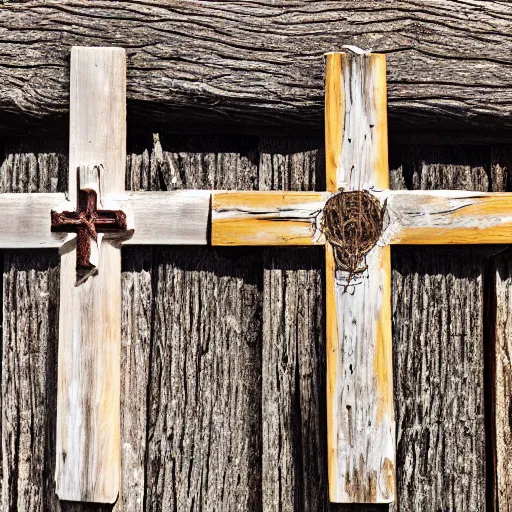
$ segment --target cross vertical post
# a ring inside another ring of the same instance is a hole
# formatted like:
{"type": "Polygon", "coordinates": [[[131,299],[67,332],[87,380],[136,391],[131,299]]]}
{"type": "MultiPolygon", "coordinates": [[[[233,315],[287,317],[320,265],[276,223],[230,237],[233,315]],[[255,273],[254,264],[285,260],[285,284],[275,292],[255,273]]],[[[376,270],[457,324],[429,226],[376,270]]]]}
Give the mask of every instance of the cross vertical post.
{"type": "MultiPolygon", "coordinates": [[[[391,325],[391,278],[390,247],[377,245],[366,255],[367,270],[356,276],[349,276],[347,272],[337,268],[334,255],[335,247],[326,243],[326,307],[328,450],[330,498],[332,502],[392,502],[395,494],[395,426],[393,400],[391,325]]],[[[387,133],[386,56],[377,54],[356,56],[328,54],[326,59],[325,131],[326,135],[326,181],[329,192],[389,188],[387,133]]]]}
{"type": "MultiPolygon", "coordinates": [[[[329,240],[325,224],[327,204],[334,198],[350,195],[366,200],[381,213],[383,203],[390,199],[387,136],[386,55],[374,54],[354,55],[333,53],[326,56],[325,139],[327,192],[215,192],[212,202],[212,245],[301,245],[326,244],[326,298],[327,410],[329,491],[331,501],[343,503],[391,503],[395,496],[395,421],[394,417],[391,330],[391,281],[390,248],[386,243],[394,237],[397,244],[410,226],[409,218],[399,219],[402,209],[391,210],[390,233],[386,233],[383,218],[379,216],[381,231],[376,233],[373,248],[359,260],[355,251],[347,256],[360,265],[353,273],[343,268],[344,258],[339,254],[340,246],[329,240]]],[[[335,225],[347,243],[365,234],[363,219],[368,218],[368,209],[360,204],[352,220],[342,225],[343,208],[336,208],[333,217],[335,225]]],[[[417,199],[431,205],[433,197],[417,199]]],[[[409,193],[405,200],[410,205],[413,201],[409,193]]]]}
{"type": "MultiPolygon", "coordinates": [[[[58,367],[57,441],[56,484],[58,497],[63,500],[114,503],[118,497],[120,474],[120,358],[121,336],[121,255],[119,246],[105,240],[99,244],[99,265],[97,273],[78,284],[76,278],[77,260],[75,239],[72,243],[63,245],[61,261],[58,367]]],[[[84,184],[77,184],[77,169],[84,166],[93,167],[102,166],[104,170],[99,178],[100,196],[124,191],[126,151],[126,73],[125,50],[117,48],[91,48],[73,47],[71,54],[70,114],[69,194],[71,205],[77,205],[77,192],[84,184]]]]}

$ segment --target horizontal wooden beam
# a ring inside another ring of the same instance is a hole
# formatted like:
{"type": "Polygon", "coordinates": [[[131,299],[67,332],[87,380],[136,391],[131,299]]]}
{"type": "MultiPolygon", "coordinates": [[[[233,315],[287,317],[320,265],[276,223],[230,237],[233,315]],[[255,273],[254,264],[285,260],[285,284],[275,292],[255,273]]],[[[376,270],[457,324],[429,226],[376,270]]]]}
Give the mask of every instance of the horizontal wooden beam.
{"type": "Polygon", "coordinates": [[[59,233],[52,233],[50,213],[52,209],[63,211],[67,209],[73,209],[63,193],[2,193],[0,197],[0,219],[2,219],[2,225],[0,229],[0,249],[52,248],[57,248],[61,246],[67,235],[59,233]]]}
{"type": "Polygon", "coordinates": [[[383,237],[385,243],[408,245],[467,244],[503,244],[512,242],[512,193],[485,193],[458,191],[433,191],[401,192],[397,191],[389,193],[387,200],[388,225],[383,237]]]}
{"type": "MultiPolygon", "coordinates": [[[[121,209],[126,212],[129,219],[129,227],[135,228],[133,235],[122,242],[127,245],[145,245],[149,244],[170,245],[206,245],[208,241],[208,228],[210,205],[210,191],[189,191],[155,192],[134,192],[107,196],[103,207],[121,209]]],[[[0,249],[45,248],[58,248],[76,235],[51,232],[50,213],[52,209],[60,211],[75,210],[75,206],[63,194],[51,193],[36,193],[32,194],[14,193],[0,194],[0,218],[3,222],[0,231],[0,249]]]]}
{"type": "MultiPolygon", "coordinates": [[[[331,194],[327,192],[216,192],[192,190],[165,192],[134,192],[106,198],[105,205],[126,211],[134,228],[133,236],[123,241],[123,245],[207,245],[210,199],[212,195],[212,217],[211,244],[219,246],[254,245],[258,246],[293,245],[322,245],[326,242],[319,229],[322,208],[331,194]]],[[[374,193],[386,207],[386,226],[381,242],[397,245],[481,244],[512,243],[512,193],[487,193],[456,191],[386,191],[374,193]]],[[[52,209],[63,210],[75,209],[63,194],[0,194],[0,218],[4,219],[0,234],[0,248],[59,248],[67,238],[65,234],[50,233],[50,213],[52,209]]]]}
{"type": "MultiPolygon", "coordinates": [[[[381,241],[386,244],[403,245],[477,244],[512,243],[512,193],[485,193],[458,191],[385,191],[374,193],[385,207],[386,215],[385,228],[381,241]]],[[[318,229],[321,209],[331,193],[294,192],[215,192],[212,201],[212,245],[318,245],[326,242],[318,229]]]]}
{"type": "Polygon", "coordinates": [[[332,194],[317,192],[273,192],[222,192],[214,193],[212,201],[212,245],[299,245],[324,244],[323,237],[315,239],[315,223],[327,199],[332,194]]]}
{"type": "Polygon", "coordinates": [[[129,121],[133,126],[165,124],[175,126],[194,125],[203,131],[215,125],[239,126],[247,132],[274,129],[282,134],[285,126],[304,133],[323,131],[323,52],[342,51],[341,45],[351,44],[387,54],[389,105],[390,120],[398,126],[449,127],[493,127],[500,130],[512,127],[512,41],[508,33],[512,22],[512,9],[507,3],[482,0],[430,2],[407,0],[380,3],[377,9],[374,0],[313,3],[307,0],[212,3],[187,0],[176,2],[88,2],[80,0],[11,2],[3,2],[0,27],[0,131],[24,130],[42,120],[62,116],[64,128],[68,107],[69,48],[73,45],[121,46],[127,49],[127,90],[129,121]]]}
{"type": "MultiPolygon", "coordinates": [[[[135,192],[129,193],[126,209],[128,213],[132,212],[134,221],[134,235],[123,243],[129,245],[153,244],[158,245],[206,245],[208,241],[209,220],[211,195],[209,191],[192,190],[188,191],[156,192],[135,192]]],[[[118,203],[122,209],[123,200],[118,203]]]]}

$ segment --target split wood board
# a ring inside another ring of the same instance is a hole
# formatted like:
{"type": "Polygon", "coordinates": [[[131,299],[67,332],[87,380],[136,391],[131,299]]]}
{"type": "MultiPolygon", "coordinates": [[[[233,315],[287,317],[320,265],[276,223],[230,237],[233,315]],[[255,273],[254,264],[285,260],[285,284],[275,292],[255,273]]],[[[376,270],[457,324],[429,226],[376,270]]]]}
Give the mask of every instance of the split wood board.
{"type": "MultiPolygon", "coordinates": [[[[393,401],[391,326],[391,274],[390,247],[375,246],[367,256],[367,272],[355,286],[348,282],[346,273],[336,269],[332,246],[326,245],[326,321],[328,454],[330,499],[334,502],[392,502],[395,497],[395,425],[393,401]]],[[[386,64],[384,55],[356,56],[329,54],[326,59],[326,84],[325,107],[326,133],[326,180],[329,191],[333,192],[342,187],[349,190],[359,190],[371,188],[389,188],[387,128],[386,64]]]]}
{"type": "MultiPolygon", "coordinates": [[[[210,192],[197,190],[185,191],[157,192],[135,192],[119,194],[110,194],[104,197],[103,204],[104,208],[124,210],[131,226],[137,225],[131,236],[123,240],[123,245],[145,245],[149,244],[162,245],[206,245],[208,240],[208,227],[210,207],[210,192]]],[[[0,217],[9,219],[0,233],[0,248],[59,248],[75,236],[51,232],[50,211],[73,211],[77,207],[62,194],[54,193],[20,194],[16,193],[2,193],[0,197],[0,217]]]]}

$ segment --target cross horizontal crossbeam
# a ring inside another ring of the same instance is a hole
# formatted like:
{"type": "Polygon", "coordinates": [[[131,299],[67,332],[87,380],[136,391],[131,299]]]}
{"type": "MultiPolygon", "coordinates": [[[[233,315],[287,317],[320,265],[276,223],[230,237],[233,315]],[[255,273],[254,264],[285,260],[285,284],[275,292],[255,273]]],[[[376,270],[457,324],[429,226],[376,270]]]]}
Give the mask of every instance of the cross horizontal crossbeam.
{"type": "MultiPolygon", "coordinates": [[[[136,227],[132,236],[123,241],[123,245],[204,245],[209,243],[220,246],[253,245],[323,245],[326,240],[318,229],[322,209],[332,193],[326,192],[288,192],[218,191],[186,190],[161,192],[132,192],[106,196],[105,203],[127,212],[136,227]],[[211,201],[211,241],[208,236],[211,201]]],[[[485,193],[484,192],[448,191],[371,191],[386,208],[385,229],[380,242],[395,245],[483,244],[512,243],[512,193],[485,193]]],[[[0,233],[0,248],[58,248],[75,236],[51,232],[50,210],[66,211],[74,208],[64,194],[54,193],[29,194],[6,193],[0,195],[0,218],[7,219],[0,233]]]]}
{"type": "MultiPolygon", "coordinates": [[[[210,209],[210,191],[193,190],[189,191],[155,192],[131,192],[116,194],[106,194],[103,203],[113,209],[120,209],[126,212],[130,224],[135,223],[137,227],[132,236],[123,241],[123,245],[140,245],[149,244],[164,245],[181,244],[186,245],[193,244],[202,245],[208,243],[208,221],[210,209]]],[[[61,193],[0,193],[0,217],[6,220],[0,231],[0,248],[6,249],[41,248],[59,248],[76,236],[72,234],[51,232],[51,210],[60,212],[72,210],[76,207],[61,193]]]]}
{"type": "MultiPolygon", "coordinates": [[[[398,245],[482,244],[512,243],[512,193],[484,193],[460,191],[380,191],[372,190],[372,194],[379,199],[385,210],[384,229],[379,243],[398,245]]],[[[213,194],[212,209],[212,245],[322,245],[326,241],[319,231],[322,209],[332,193],[324,192],[218,192],[213,194]]]]}

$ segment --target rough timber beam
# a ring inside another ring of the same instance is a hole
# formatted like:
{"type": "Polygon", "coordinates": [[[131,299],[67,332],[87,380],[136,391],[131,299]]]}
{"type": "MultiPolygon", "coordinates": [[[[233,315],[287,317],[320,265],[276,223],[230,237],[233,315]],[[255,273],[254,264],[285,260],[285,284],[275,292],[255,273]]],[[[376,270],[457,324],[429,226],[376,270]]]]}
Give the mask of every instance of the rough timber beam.
{"type": "MultiPolygon", "coordinates": [[[[328,469],[330,500],[336,502],[388,503],[395,499],[395,429],[393,391],[391,329],[391,266],[389,246],[375,246],[366,257],[367,271],[351,284],[346,272],[336,268],[333,246],[326,244],[326,314],[328,469]]],[[[326,59],[325,97],[326,149],[326,180],[328,189],[333,192],[342,187],[346,190],[357,190],[389,187],[387,124],[386,61],[384,55],[356,56],[329,54],[326,59]]]]}
{"type": "MultiPolygon", "coordinates": [[[[495,244],[512,243],[512,193],[487,193],[456,191],[371,191],[385,207],[385,228],[380,242],[395,245],[495,244]]],[[[326,242],[318,228],[321,217],[321,211],[326,201],[334,192],[213,192],[212,209],[212,245],[321,245],[326,242]]]]}
{"type": "MultiPolygon", "coordinates": [[[[190,191],[155,192],[130,192],[105,196],[105,203],[127,212],[135,231],[131,237],[123,241],[123,245],[142,245],[146,244],[163,245],[205,245],[208,241],[208,228],[210,205],[210,191],[192,190],[190,191]]],[[[0,195],[0,217],[8,220],[0,231],[0,249],[43,248],[59,248],[70,239],[64,233],[51,233],[50,228],[50,210],[67,211],[75,208],[64,194],[52,193],[5,193],[0,195]]]]}
{"type": "Polygon", "coordinates": [[[310,0],[199,2],[188,0],[177,2],[93,2],[63,0],[2,1],[0,23],[0,131],[25,129],[45,118],[64,117],[68,109],[69,47],[73,45],[116,45],[128,49],[128,97],[132,126],[145,122],[153,127],[159,121],[176,126],[194,125],[204,131],[206,126],[216,124],[266,132],[273,127],[279,134],[287,127],[307,133],[322,131],[323,81],[322,53],[340,48],[340,42],[378,50],[388,55],[389,102],[390,118],[400,126],[445,127],[512,129],[510,113],[512,106],[512,41],[509,35],[512,18],[512,8],[508,2],[440,0],[425,2],[406,0],[376,3],[372,0],[314,2],[310,0]],[[210,56],[206,61],[198,62],[198,54],[210,56]]]}

